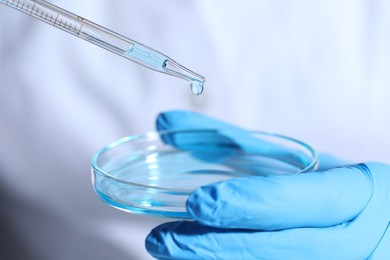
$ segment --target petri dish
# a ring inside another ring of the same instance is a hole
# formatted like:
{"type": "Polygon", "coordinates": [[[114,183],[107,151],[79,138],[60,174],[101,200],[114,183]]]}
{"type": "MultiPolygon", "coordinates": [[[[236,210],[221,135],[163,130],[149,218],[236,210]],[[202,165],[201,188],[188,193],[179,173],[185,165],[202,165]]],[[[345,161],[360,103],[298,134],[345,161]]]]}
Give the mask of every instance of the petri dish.
{"type": "Polygon", "coordinates": [[[116,208],[130,213],[146,215],[187,219],[191,218],[185,207],[186,199],[193,190],[200,186],[233,178],[253,177],[280,174],[298,174],[316,170],[318,165],[318,157],[316,152],[312,147],[305,143],[289,137],[273,133],[253,131],[233,130],[204,129],[200,130],[188,130],[149,132],[142,134],[125,137],[106,146],[96,153],[92,160],[92,182],[95,193],[106,203],[116,208]]]}

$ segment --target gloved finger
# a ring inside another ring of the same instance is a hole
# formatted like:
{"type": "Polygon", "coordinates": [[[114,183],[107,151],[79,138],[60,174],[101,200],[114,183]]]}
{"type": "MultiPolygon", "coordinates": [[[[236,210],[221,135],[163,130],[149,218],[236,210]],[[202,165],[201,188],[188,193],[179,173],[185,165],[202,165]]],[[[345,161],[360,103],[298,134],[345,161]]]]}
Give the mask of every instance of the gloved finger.
{"type": "Polygon", "coordinates": [[[203,226],[196,222],[170,222],[157,227],[150,233],[146,240],[146,249],[154,257],[160,259],[366,259],[380,239],[381,231],[377,229],[373,230],[365,230],[360,226],[353,223],[347,223],[342,225],[326,228],[307,228],[291,229],[274,232],[268,231],[229,230],[203,226]],[[367,236],[371,239],[366,240],[367,236]]]}
{"type": "Polygon", "coordinates": [[[382,238],[378,245],[376,247],[374,251],[368,258],[370,260],[377,260],[388,259],[390,255],[390,222],[385,232],[385,233],[382,238]]]}
{"type": "Polygon", "coordinates": [[[226,123],[221,121],[192,111],[175,110],[171,111],[164,112],[159,114],[156,121],[156,127],[158,131],[165,130],[172,130],[195,129],[239,129],[239,128],[231,124],[226,123]]]}
{"type": "Polygon", "coordinates": [[[159,131],[168,130],[174,130],[173,132],[163,136],[165,142],[173,145],[181,149],[188,150],[206,149],[215,150],[217,147],[220,150],[226,150],[230,148],[235,149],[241,149],[236,139],[240,140],[241,146],[245,149],[250,149],[252,140],[247,131],[235,126],[215,119],[201,114],[189,111],[170,111],[162,113],[157,117],[156,126],[159,131]],[[184,131],[189,129],[190,130],[199,130],[199,132],[193,131],[184,131]]]}
{"type": "Polygon", "coordinates": [[[350,162],[346,160],[336,157],[335,156],[328,153],[321,153],[320,151],[319,156],[319,165],[318,170],[323,171],[331,169],[342,166],[352,165],[353,163],[350,162]]]}
{"type": "Polygon", "coordinates": [[[198,132],[192,131],[187,131],[171,132],[163,134],[162,138],[165,143],[170,144],[182,150],[186,150],[194,152],[219,152],[224,155],[226,154],[231,155],[232,152],[239,152],[243,151],[249,154],[262,155],[276,159],[296,165],[300,168],[306,168],[313,160],[309,154],[292,147],[267,140],[264,136],[260,136],[235,126],[198,113],[187,111],[171,111],[169,112],[161,113],[158,117],[156,122],[158,130],[199,130],[198,132]]]}
{"type": "Polygon", "coordinates": [[[260,230],[275,230],[299,227],[325,227],[348,221],[355,217],[364,207],[371,197],[373,190],[370,176],[358,166],[337,168],[324,172],[317,172],[300,174],[261,176],[233,179],[204,186],[196,189],[189,197],[187,201],[187,210],[194,219],[205,225],[224,228],[240,228],[260,230]]]}
{"type": "MultiPolygon", "coordinates": [[[[302,226],[298,228],[275,231],[262,231],[242,229],[223,229],[205,226],[197,222],[173,222],[160,225],[151,232],[146,240],[146,248],[151,255],[161,259],[277,259],[365,259],[371,255],[375,257],[377,248],[379,255],[387,257],[386,248],[381,247],[382,242],[388,243],[387,230],[390,218],[390,200],[389,191],[390,187],[389,166],[381,164],[369,164],[362,164],[354,167],[357,175],[361,176],[360,171],[368,180],[369,185],[373,191],[368,202],[354,218],[341,224],[319,228],[315,227],[309,228],[302,226]]],[[[310,214],[312,204],[302,210],[310,214]]],[[[358,188],[363,188],[357,180],[358,188]]],[[[296,176],[308,176],[309,174],[296,176]]],[[[247,204],[243,200],[242,205],[247,204]]],[[[293,217],[295,212],[291,212],[293,217]]]]}

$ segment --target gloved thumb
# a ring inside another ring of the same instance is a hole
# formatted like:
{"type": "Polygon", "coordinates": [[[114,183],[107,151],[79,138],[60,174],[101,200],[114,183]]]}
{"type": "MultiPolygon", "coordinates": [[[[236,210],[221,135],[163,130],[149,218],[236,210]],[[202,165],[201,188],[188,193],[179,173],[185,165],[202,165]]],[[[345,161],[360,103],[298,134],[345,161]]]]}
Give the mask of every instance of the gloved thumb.
{"type": "Polygon", "coordinates": [[[275,230],[299,227],[326,227],[349,221],[356,217],[366,206],[370,201],[374,193],[385,192],[375,185],[373,180],[384,175],[385,182],[381,186],[390,185],[390,167],[382,164],[373,164],[368,167],[366,164],[336,168],[328,171],[299,174],[271,176],[263,176],[234,179],[212,184],[198,188],[189,197],[187,203],[187,209],[194,219],[205,225],[224,228],[240,228],[260,230],[275,230]],[[374,176],[371,169],[377,169],[374,176]]]}

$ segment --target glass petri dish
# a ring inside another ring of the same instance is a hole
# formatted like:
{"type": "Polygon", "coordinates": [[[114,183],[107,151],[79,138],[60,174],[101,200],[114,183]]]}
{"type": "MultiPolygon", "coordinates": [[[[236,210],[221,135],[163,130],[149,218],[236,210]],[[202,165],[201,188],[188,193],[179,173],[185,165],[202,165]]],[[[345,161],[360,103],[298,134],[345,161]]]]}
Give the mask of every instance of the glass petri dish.
{"type": "Polygon", "coordinates": [[[144,134],[125,137],[102,148],[92,159],[92,182],[95,192],[103,201],[116,208],[130,213],[148,215],[187,219],[191,218],[185,207],[187,197],[193,190],[200,186],[233,178],[251,177],[281,174],[297,174],[316,170],[318,165],[318,157],[316,151],[305,143],[289,137],[273,133],[248,131],[204,129],[202,130],[191,130],[148,132],[144,134]]]}

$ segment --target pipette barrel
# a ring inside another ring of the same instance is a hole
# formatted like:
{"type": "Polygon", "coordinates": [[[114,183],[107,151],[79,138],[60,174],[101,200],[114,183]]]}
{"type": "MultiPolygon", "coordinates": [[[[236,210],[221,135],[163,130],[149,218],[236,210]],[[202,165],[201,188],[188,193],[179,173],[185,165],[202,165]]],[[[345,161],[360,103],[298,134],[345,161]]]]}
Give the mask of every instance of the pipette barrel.
{"type": "Polygon", "coordinates": [[[195,81],[203,83],[204,79],[202,76],[190,70],[176,62],[167,56],[153,49],[105,28],[79,16],[47,2],[42,0],[0,0],[0,3],[7,5],[62,30],[96,45],[153,70],[167,74],[187,80],[191,82],[195,81]]]}

